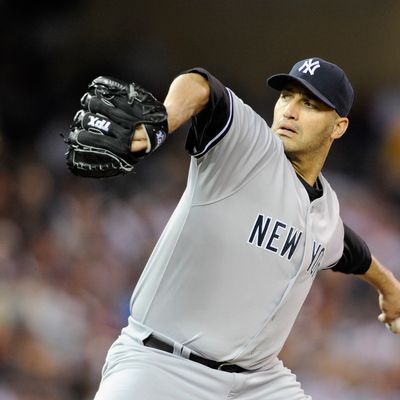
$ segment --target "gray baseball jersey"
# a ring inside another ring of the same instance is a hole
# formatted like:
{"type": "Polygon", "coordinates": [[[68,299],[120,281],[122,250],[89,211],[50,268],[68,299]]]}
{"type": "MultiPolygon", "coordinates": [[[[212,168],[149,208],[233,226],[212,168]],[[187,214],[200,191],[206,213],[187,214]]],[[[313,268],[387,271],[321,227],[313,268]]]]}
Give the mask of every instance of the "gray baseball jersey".
{"type": "Polygon", "coordinates": [[[186,346],[204,357],[219,361],[229,361],[248,369],[262,368],[275,358],[281,349],[318,271],[333,266],[343,254],[343,224],[340,218],[338,200],[330,185],[321,174],[319,180],[323,189],[323,195],[312,202],[289,160],[285,156],[282,143],[258,114],[212,76],[208,75],[212,92],[207,117],[209,121],[196,121],[203,131],[199,132],[194,124],[188,142],[192,154],[187,186],[179,203],[158,242],[133,293],[131,304],[132,318],[146,329],[157,332],[186,346]]]}

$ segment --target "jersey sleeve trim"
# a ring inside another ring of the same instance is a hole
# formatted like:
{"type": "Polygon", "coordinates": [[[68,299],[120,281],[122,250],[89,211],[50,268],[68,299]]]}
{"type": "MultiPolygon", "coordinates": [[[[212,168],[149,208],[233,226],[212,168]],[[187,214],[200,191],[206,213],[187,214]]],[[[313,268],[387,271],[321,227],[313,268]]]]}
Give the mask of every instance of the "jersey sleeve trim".
{"type": "Polygon", "coordinates": [[[216,145],[225,135],[229,129],[232,123],[233,117],[233,106],[232,95],[231,91],[227,88],[226,88],[228,93],[229,99],[229,112],[228,119],[225,125],[220,132],[216,134],[214,138],[209,141],[205,146],[203,150],[196,153],[192,153],[193,157],[199,158],[201,157],[209,151],[209,149],[216,145]]]}
{"type": "Polygon", "coordinates": [[[186,138],[185,148],[190,155],[196,158],[202,157],[222,139],[228,131],[233,121],[233,95],[231,91],[209,72],[203,68],[196,67],[184,72],[187,73],[196,73],[202,76],[207,80],[210,90],[209,100],[205,108],[191,119],[191,125],[186,138]]]}

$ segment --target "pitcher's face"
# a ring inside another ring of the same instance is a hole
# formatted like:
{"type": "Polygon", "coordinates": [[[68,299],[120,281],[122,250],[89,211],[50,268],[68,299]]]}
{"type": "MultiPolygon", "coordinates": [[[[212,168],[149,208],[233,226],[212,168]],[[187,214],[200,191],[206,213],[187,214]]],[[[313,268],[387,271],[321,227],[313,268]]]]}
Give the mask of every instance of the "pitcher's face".
{"type": "Polygon", "coordinates": [[[306,89],[301,85],[294,83],[289,83],[281,92],[280,96],[275,105],[273,123],[271,128],[278,136],[282,140],[287,156],[299,154],[314,153],[320,148],[325,148],[333,142],[331,135],[335,127],[335,122],[338,116],[336,111],[326,105],[314,96],[306,89]]]}

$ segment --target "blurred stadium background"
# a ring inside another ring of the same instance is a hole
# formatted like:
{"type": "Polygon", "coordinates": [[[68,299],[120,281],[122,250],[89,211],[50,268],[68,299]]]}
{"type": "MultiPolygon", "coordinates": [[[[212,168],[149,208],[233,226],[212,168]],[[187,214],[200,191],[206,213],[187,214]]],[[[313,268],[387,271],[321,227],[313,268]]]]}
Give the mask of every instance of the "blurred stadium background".
{"type": "MultiPolygon", "coordinates": [[[[137,167],[137,174],[98,182],[76,178],[69,174],[64,163],[64,145],[59,133],[66,132],[88,82],[101,73],[137,81],[163,99],[173,76],[192,66],[203,66],[212,72],[270,122],[276,94],[265,88],[265,76],[288,69],[297,59],[320,56],[339,64],[347,71],[357,93],[349,133],[336,144],[325,169],[341,200],[343,220],[364,237],[376,255],[400,277],[400,2],[396,0],[318,0],[253,0],[151,1],[66,0],[29,2],[1,0],[0,5],[0,79],[2,91],[0,107],[0,400],[91,400],[100,379],[100,372],[107,349],[126,322],[130,294],[151,250],[185,186],[188,157],[183,150],[185,129],[175,135],[150,159],[137,167]]],[[[320,273],[282,354],[285,364],[296,372],[306,391],[317,400],[392,400],[400,398],[400,338],[390,334],[378,320],[377,293],[359,279],[328,271],[320,273]]]]}

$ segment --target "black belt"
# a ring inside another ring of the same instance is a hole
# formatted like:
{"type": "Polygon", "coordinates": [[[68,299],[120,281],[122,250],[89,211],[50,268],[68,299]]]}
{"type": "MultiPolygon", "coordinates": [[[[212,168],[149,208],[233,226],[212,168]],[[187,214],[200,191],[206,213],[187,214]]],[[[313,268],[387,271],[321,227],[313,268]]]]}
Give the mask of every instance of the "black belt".
{"type": "MultiPolygon", "coordinates": [[[[189,359],[193,361],[204,365],[213,369],[220,370],[227,372],[231,372],[235,373],[246,372],[247,370],[237,365],[233,364],[228,364],[223,362],[219,362],[212,360],[207,359],[190,352],[189,359]]],[[[173,353],[173,346],[155,337],[154,335],[151,335],[143,341],[144,346],[158,349],[169,353],[173,353]]]]}

